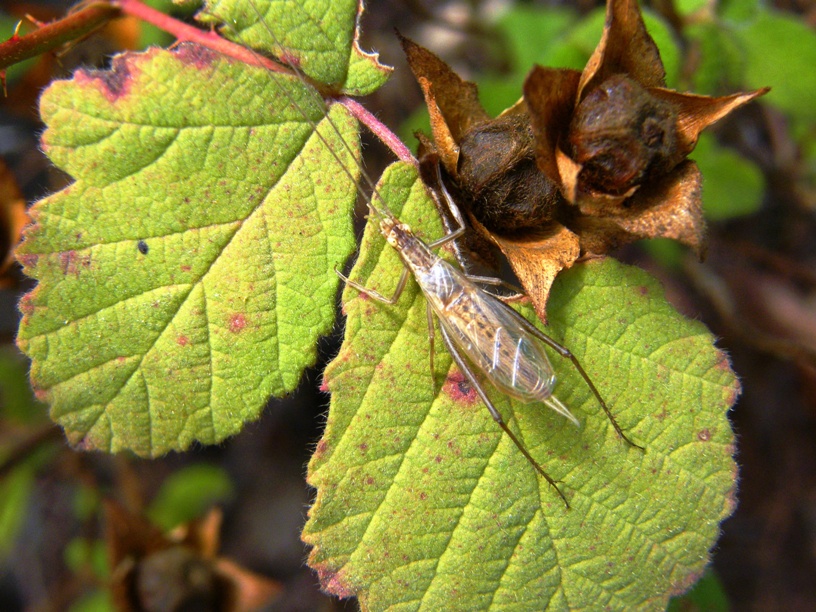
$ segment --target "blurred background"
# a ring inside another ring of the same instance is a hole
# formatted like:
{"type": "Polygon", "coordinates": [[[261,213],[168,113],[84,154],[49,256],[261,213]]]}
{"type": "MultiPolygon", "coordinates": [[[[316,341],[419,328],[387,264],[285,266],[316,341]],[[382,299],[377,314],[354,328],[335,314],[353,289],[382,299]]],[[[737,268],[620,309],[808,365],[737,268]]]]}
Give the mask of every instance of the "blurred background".
{"type": "MultiPolygon", "coordinates": [[[[742,395],[729,415],[738,439],[739,506],[724,524],[710,571],[690,594],[673,602],[676,609],[816,609],[816,325],[816,23],[816,2],[809,0],[655,0],[644,4],[645,22],[660,48],[670,88],[715,96],[771,85],[772,92],[707,130],[693,155],[704,175],[704,204],[709,225],[708,257],[701,263],[685,248],[665,240],[633,244],[614,256],[646,269],[662,281],[669,301],[684,315],[705,322],[729,356],[742,384],[742,395]]],[[[155,460],[73,451],[28,387],[26,362],[15,346],[19,296],[33,288],[10,255],[30,203],[71,183],[39,150],[38,96],[52,78],[66,78],[78,65],[104,66],[111,52],[173,42],[165,34],[125,18],[58,52],[17,65],[6,74],[7,95],[0,102],[0,256],[5,258],[0,285],[0,610],[106,610],[111,535],[102,500],[112,497],[146,517],[160,531],[204,517],[213,504],[223,510],[221,528],[189,530],[222,556],[265,578],[268,610],[355,609],[356,605],[322,596],[299,536],[313,492],[304,484],[305,466],[320,436],[329,398],[319,391],[323,366],[339,350],[340,329],[320,343],[321,363],[306,372],[296,395],[269,403],[261,419],[225,443],[155,460]]],[[[531,64],[581,69],[599,40],[603,24],[603,4],[587,0],[556,2],[382,0],[369,6],[363,22],[363,48],[380,51],[380,60],[397,68],[388,84],[363,103],[413,147],[413,131],[427,124],[421,93],[405,63],[392,26],[440,55],[463,77],[478,82],[482,101],[492,115],[515,103],[531,64]]],[[[14,1],[0,4],[3,40],[27,14],[43,22],[64,15],[65,5],[14,1]]],[[[392,158],[378,142],[364,134],[367,165],[375,176],[392,158]]],[[[195,11],[167,4],[157,7],[184,19],[195,11]]],[[[130,530],[146,528],[136,518],[119,517],[130,530]]]]}

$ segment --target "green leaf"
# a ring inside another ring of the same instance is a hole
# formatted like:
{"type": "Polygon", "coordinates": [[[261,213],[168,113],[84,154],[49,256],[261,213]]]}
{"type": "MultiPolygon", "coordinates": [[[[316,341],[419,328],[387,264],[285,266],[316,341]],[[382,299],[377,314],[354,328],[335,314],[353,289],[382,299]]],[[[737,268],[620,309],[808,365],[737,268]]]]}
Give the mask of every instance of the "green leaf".
{"type": "Polygon", "coordinates": [[[681,597],[672,599],[668,608],[669,612],[728,612],[731,608],[727,595],[720,581],[715,573],[710,568],[690,591],[681,597]]]}
{"type": "Polygon", "coordinates": [[[175,473],[166,479],[147,512],[151,522],[167,532],[177,526],[202,516],[206,510],[216,503],[228,500],[233,494],[233,486],[228,474],[220,467],[201,464],[190,466],[175,473]]]}
{"type": "MultiPolygon", "coordinates": [[[[379,303],[347,287],[344,297],[347,320],[344,344],[324,376],[332,396],[326,431],[310,463],[308,479],[318,492],[302,537],[314,547],[309,564],[318,571],[323,588],[342,597],[357,595],[366,609],[552,609],[663,607],[671,595],[684,591],[703,572],[722,520],[734,510],[734,438],[725,414],[740,391],[727,359],[701,324],[683,319],[666,303],[659,284],[643,272],[608,259],[582,264],[559,276],[552,292],[548,333],[574,351],[610,405],[624,431],[646,451],[624,445],[572,366],[552,356],[559,381],[554,392],[583,422],[579,429],[543,406],[513,403],[484,382],[493,401],[533,455],[560,484],[571,504],[569,510],[497,426],[473,391],[469,390],[437,337],[434,378],[429,371],[425,303],[413,281],[393,307],[379,303]]],[[[394,213],[428,241],[442,235],[439,218],[412,169],[397,164],[385,173],[381,188],[394,213]]],[[[395,252],[385,244],[370,218],[360,258],[350,278],[389,297],[403,268],[395,252]]],[[[519,312],[532,319],[532,309],[524,305],[519,312]]]]}
{"type": "Polygon", "coordinates": [[[68,612],[113,612],[115,609],[109,590],[98,589],[82,595],[79,599],[72,603],[68,612]]]}
{"type": "MultiPolygon", "coordinates": [[[[599,8],[591,12],[573,27],[568,30],[559,44],[552,44],[547,47],[540,63],[547,66],[571,68],[582,71],[601,38],[605,22],[605,9],[599,8]]],[[[648,11],[642,11],[643,19],[648,32],[659,49],[666,73],[668,87],[676,87],[681,67],[682,55],[672,29],[663,19],[648,11]]]]}
{"type": "Polygon", "coordinates": [[[107,579],[110,575],[110,569],[107,556],[106,543],[102,540],[91,540],[84,537],[75,537],[66,545],[63,555],[66,566],[75,574],[83,573],[90,570],[101,579],[107,579]]]}
{"type": "Polygon", "coordinates": [[[686,36],[695,42],[698,60],[695,71],[691,77],[695,93],[710,95],[720,95],[726,92],[732,92],[745,86],[743,75],[745,68],[745,55],[741,44],[732,29],[721,23],[711,21],[692,24],[683,29],[686,36]]]}
{"type": "Polygon", "coordinates": [[[316,93],[290,76],[272,75],[188,43],[171,52],[159,49],[117,57],[110,72],[78,72],[72,80],[53,83],[40,102],[47,129],[42,140],[51,160],[77,180],[70,187],[38,203],[31,212],[35,220],[17,254],[27,273],[40,283],[21,303],[23,316],[17,344],[32,358],[31,381],[73,444],[114,452],[125,448],[152,457],[196,442],[215,443],[239,431],[245,422],[257,418],[270,395],[281,396],[296,388],[303,369],[315,363],[317,339],[332,329],[338,280],[332,268],[343,264],[355,246],[351,218],[356,191],[354,178],[337,165],[356,168],[357,144],[356,122],[337,104],[329,113],[339,132],[329,126],[316,93]],[[339,152],[337,159],[327,151],[324,140],[339,152]],[[339,145],[340,133],[351,147],[339,145]]]}
{"type": "Polygon", "coordinates": [[[717,144],[716,140],[711,134],[702,134],[691,157],[698,163],[703,176],[703,202],[706,218],[713,220],[723,220],[755,213],[760,207],[765,189],[764,174],[754,163],[731,150],[717,144]]]}
{"type": "Polygon", "coordinates": [[[360,49],[357,42],[359,12],[363,5],[357,0],[313,0],[307,2],[288,0],[212,0],[199,18],[203,23],[223,24],[222,33],[228,38],[256,49],[270,52],[277,57],[284,56],[312,79],[329,86],[338,93],[358,96],[370,94],[384,84],[392,69],[379,63],[376,54],[369,54],[360,49]]]}
{"type": "Polygon", "coordinates": [[[35,399],[28,381],[28,362],[13,346],[1,346],[0,351],[0,418],[14,422],[32,424],[46,420],[45,406],[35,399]]]}
{"type": "Polygon", "coordinates": [[[505,109],[511,106],[520,98],[525,78],[535,63],[539,63],[553,45],[560,44],[560,38],[576,20],[574,11],[557,8],[543,9],[515,5],[503,15],[496,28],[506,43],[506,54],[511,69],[499,75],[486,75],[478,79],[479,99],[490,116],[497,116],[505,109]]]}
{"type": "Polygon", "coordinates": [[[750,89],[771,86],[772,90],[767,97],[768,102],[776,105],[798,119],[814,123],[813,101],[816,97],[816,77],[813,73],[813,67],[816,63],[816,33],[800,19],[763,9],[755,19],[741,27],[735,28],[735,33],[744,49],[745,65],[745,83],[750,89]]]}
{"type": "Polygon", "coordinates": [[[36,467],[29,462],[12,471],[0,481],[0,564],[4,564],[13,550],[28,511],[35,478],[36,467]]]}

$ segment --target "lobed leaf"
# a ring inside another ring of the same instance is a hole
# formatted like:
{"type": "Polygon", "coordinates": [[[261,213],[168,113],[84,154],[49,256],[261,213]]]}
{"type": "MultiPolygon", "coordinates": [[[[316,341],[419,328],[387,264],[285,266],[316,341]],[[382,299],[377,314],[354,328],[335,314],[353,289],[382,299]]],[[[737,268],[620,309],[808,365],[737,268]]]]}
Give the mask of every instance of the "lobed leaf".
{"type": "MultiPolygon", "coordinates": [[[[523,405],[500,395],[484,381],[491,398],[532,454],[559,483],[570,502],[570,510],[501,431],[436,340],[435,372],[430,372],[424,299],[412,281],[394,307],[379,303],[348,287],[344,296],[347,325],[343,347],[324,375],[332,400],[325,433],[310,463],[308,479],[318,492],[302,537],[314,547],[309,562],[319,573],[323,588],[342,597],[359,596],[364,609],[554,609],[658,607],[690,586],[703,572],[722,520],[733,511],[736,468],[733,460],[734,440],[726,415],[740,390],[726,358],[701,324],[683,319],[666,303],[658,283],[639,270],[605,259],[575,266],[556,280],[549,306],[551,326],[546,331],[574,351],[608,402],[622,427],[646,452],[624,445],[576,372],[562,360],[552,357],[559,380],[554,393],[583,421],[580,429],[541,405],[523,405]]],[[[413,169],[397,164],[385,173],[380,188],[396,215],[429,241],[443,233],[437,215],[413,169]]],[[[401,272],[401,262],[370,220],[352,279],[389,296],[401,272]]],[[[535,321],[531,307],[523,305],[518,311],[535,321]]]]}
{"type": "Polygon", "coordinates": [[[40,283],[23,301],[18,345],[32,358],[31,381],[73,444],[114,452],[125,448],[150,456],[188,447],[192,442],[215,443],[240,430],[245,421],[257,418],[268,397],[285,395],[296,387],[304,368],[316,362],[316,339],[332,329],[337,282],[333,268],[343,263],[355,246],[350,214],[356,197],[355,180],[337,165],[355,167],[358,146],[355,121],[338,105],[329,114],[341,132],[329,127],[320,97],[297,80],[236,63],[195,45],[183,45],[172,52],[157,49],[117,57],[110,72],[77,72],[72,80],[54,83],[43,96],[40,110],[47,126],[42,143],[52,160],[77,182],[35,205],[34,222],[17,254],[27,273],[40,283]],[[314,125],[340,156],[329,154],[314,125]],[[339,144],[339,134],[352,145],[348,150],[339,144]]]}
{"type": "Polygon", "coordinates": [[[203,23],[223,24],[222,31],[226,37],[256,49],[267,51],[291,64],[315,81],[329,86],[337,93],[359,96],[371,93],[384,84],[392,69],[379,63],[377,53],[365,53],[358,45],[358,13],[362,11],[362,3],[358,0],[312,0],[308,2],[295,2],[291,0],[210,0],[200,18],[203,23]]]}

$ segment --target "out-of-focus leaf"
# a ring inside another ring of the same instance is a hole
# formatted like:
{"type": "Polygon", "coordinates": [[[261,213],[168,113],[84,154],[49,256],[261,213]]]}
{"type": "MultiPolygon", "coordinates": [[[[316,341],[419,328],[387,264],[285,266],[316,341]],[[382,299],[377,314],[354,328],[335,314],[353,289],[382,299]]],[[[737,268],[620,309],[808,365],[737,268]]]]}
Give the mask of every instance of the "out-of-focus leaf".
{"type": "MultiPolygon", "coordinates": [[[[26,516],[29,501],[34,481],[34,469],[27,464],[10,472],[0,483],[0,563],[4,563],[8,560],[8,556],[17,540],[17,536],[26,516]]],[[[3,457],[2,448],[0,450],[0,461],[3,457]]]]}
{"type": "Polygon", "coordinates": [[[13,346],[0,347],[0,414],[4,418],[23,423],[32,423],[45,420],[46,406],[35,400],[32,390],[28,381],[28,365],[25,359],[13,346]]]}
{"type": "Polygon", "coordinates": [[[704,134],[700,139],[696,148],[691,156],[697,163],[703,175],[703,205],[706,217],[710,220],[722,220],[750,214],[757,211],[762,201],[765,185],[764,176],[759,168],[751,161],[724,147],[718,145],[713,136],[704,134]]]}
{"type": "Polygon", "coordinates": [[[78,600],[72,603],[68,612],[114,612],[115,609],[109,591],[100,589],[84,595],[78,600]]]}
{"type": "Polygon", "coordinates": [[[715,95],[741,87],[743,83],[743,74],[745,67],[744,51],[734,32],[723,24],[714,21],[688,25],[684,32],[690,39],[696,42],[699,59],[691,79],[696,93],[715,95]]]}
{"type": "Polygon", "coordinates": [[[206,510],[214,504],[227,501],[233,494],[233,486],[228,474],[222,469],[216,466],[202,464],[191,466],[176,472],[166,479],[147,512],[148,518],[165,532],[177,526],[202,516],[206,510]]]}
{"type": "Polygon", "coordinates": [[[732,609],[729,603],[728,598],[722,585],[716,574],[710,568],[690,591],[683,596],[671,599],[667,612],[727,612],[732,609]]]}
{"type": "Polygon", "coordinates": [[[770,10],[763,10],[753,20],[734,30],[744,50],[745,62],[744,83],[749,87],[772,86],[772,91],[767,101],[778,106],[799,120],[814,122],[815,116],[813,102],[816,98],[816,75],[812,69],[816,64],[816,33],[800,19],[770,10]]]}
{"type": "MultiPolygon", "coordinates": [[[[603,31],[605,20],[605,9],[599,8],[591,12],[579,22],[568,29],[566,34],[558,44],[548,45],[538,63],[544,66],[570,68],[582,70],[596,47],[603,31]]],[[[676,87],[682,58],[678,44],[669,26],[660,18],[647,11],[643,11],[643,19],[649,32],[658,47],[666,72],[666,79],[668,87],[676,87]]]]}
{"type": "Polygon", "coordinates": [[[104,579],[108,577],[110,573],[105,545],[105,542],[101,540],[89,540],[86,538],[78,537],[71,540],[67,545],[64,551],[63,556],[66,564],[69,569],[75,573],[79,573],[85,571],[88,567],[99,579],[104,579]]]}

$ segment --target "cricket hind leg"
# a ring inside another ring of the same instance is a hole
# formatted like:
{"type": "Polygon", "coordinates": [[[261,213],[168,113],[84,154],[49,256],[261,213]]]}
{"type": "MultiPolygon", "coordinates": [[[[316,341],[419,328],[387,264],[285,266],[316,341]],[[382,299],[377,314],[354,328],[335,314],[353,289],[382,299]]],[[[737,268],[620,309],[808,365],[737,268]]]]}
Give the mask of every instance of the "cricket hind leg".
{"type": "Polygon", "coordinates": [[[532,334],[554,350],[563,358],[570,360],[573,366],[578,372],[586,383],[600,405],[619,436],[630,445],[643,451],[646,451],[644,447],[635,443],[629,438],[624,433],[605,401],[578,359],[572,353],[569,349],[542,332],[525,318],[507,305],[502,303],[511,312],[516,316],[521,324],[532,334]]]}
{"type": "Polygon", "coordinates": [[[526,459],[536,470],[556,491],[569,510],[569,502],[556,483],[530,454],[522,443],[508,427],[501,415],[487,395],[475,375],[451,340],[443,325],[439,328],[444,342],[454,361],[477,393],[487,408],[495,422],[503,429],[526,459]]]}
{"type": "Polygon", "coordinates": [[[407,283],[409,275],[409,270],[404,267],[393,295],[389,298],[384,296],[376,291],[365,287],[361,284],[348,278],[335,268],[335,273],[348,285],[355,289],[359,292],[371,298],[391,306],[395,305],[402,293],[407,283]]]}

